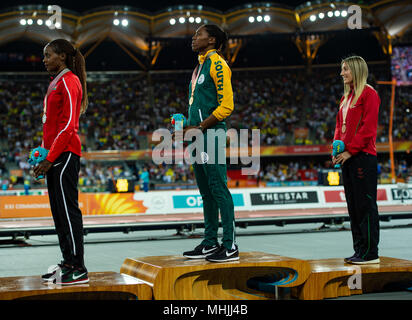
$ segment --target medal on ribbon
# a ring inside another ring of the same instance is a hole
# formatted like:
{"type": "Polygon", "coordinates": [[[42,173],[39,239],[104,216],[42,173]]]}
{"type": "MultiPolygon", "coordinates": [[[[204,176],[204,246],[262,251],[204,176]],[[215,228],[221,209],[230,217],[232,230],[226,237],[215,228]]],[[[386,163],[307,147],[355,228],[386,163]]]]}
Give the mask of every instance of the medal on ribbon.
{"type": "Polygon", "coordinates": [[[199,66],[196,67],[192,75],[191,90],[191,95],[189,100],[189,104],[190,106],[193,104],[194,100],[194,93],[196,86],[198,77],[199,77],[203,64],[204,63],[200,64],[200,69],[199,66]],[[198,68],[199,70],[200,71],[196,72],[198,68]]]}
{"type": "Polygon", "coordinates": [[[59,79],[66,73],[70,71],[70,69],[66,68],[65,69],[61,71],[57,77],[53,79],[48,88],[46,95],[44,99],[44,107],[42,119],[42,123],[45,124],[47,120],[47,100],[48,96],[52,90],[54,90],[56,86],[59,79]]]}
{"type": "Polygon", "coordinates": [[[349,110],[351,102],[353,98],[353,95],[350,100],[349,98],[348,100],[343,110],[342,109],[343,123],[341,128],[341,132],[344,133],[346,132],[346,120],[347,114],[349,110]]]}
{"type": "MultiPolygon", "coordinates": [[[[196,67],[192,74],[191,89],[191,96],[189,100],[189,104],[190,106],[193,104],[194,100],[194,93],[198,79],[200,75],[202,67],[204,62],[202,63],[196,67]],[[198,71],[197,73],[197,69],[199,69],[198,71]]],[[[204,61],[206,61],[208,57],[215,53],[217,51],[212,51],[208,53],[209,54],[205,57],[204,61]]]]}

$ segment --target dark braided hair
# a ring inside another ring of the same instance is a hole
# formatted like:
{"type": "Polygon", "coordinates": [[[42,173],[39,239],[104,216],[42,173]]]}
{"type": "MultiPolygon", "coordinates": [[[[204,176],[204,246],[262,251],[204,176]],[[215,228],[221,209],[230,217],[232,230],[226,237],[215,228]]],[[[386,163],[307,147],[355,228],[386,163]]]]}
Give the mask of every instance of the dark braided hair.
{"type": "Polygon", "coordinates": [[[82,86],[83,91],[81,107],[81,114],[85,113],[88,105],[88,97],[87,92],[86,77],[85,60],[83,56],[80,51],[76,48],[68,41],[64,39],[56,39],[47,44],[56,54],[60,54],[65,53],[66,57],[65,63],[68,68],[78,77],[82,86]]]}
{"type": "Polygon", "coordinates": [[[220,55],[222,55],[222,53],[226,48],[228,39],[228,35],[227,34],[223,29],[216,25],[212,24],[206,24],[201,27],[204,27],[210,37],[214,37],[216,39],[215,48],[220,55]]]}

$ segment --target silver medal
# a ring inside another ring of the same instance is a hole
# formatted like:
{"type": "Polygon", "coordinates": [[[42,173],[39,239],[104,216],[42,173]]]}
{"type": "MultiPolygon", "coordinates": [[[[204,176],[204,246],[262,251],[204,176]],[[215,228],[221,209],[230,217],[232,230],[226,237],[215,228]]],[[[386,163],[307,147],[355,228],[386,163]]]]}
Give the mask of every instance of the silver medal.
{"type": "Polygon", "coordinates": [[[46,123],[47,118],[46,115],[47,114],[43,114],[42,118],[42,122],[43,124],[46,123]]]}

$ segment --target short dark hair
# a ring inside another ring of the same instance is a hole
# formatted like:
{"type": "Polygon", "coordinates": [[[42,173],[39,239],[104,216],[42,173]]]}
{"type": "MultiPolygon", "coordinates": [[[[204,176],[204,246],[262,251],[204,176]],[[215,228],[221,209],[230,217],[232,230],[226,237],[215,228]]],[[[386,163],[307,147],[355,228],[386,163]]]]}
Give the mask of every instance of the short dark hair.
{"type": "Polygon", "coordinates": [[[215,48],[219,51],[224,51],[227,45],[228,37],[227,33],[221,28],[219,26],[212,24],[206,24],[202,26],[206,29],[206,30],[208,34],[210,37],[214,37],[216,39],[215,48]]]}

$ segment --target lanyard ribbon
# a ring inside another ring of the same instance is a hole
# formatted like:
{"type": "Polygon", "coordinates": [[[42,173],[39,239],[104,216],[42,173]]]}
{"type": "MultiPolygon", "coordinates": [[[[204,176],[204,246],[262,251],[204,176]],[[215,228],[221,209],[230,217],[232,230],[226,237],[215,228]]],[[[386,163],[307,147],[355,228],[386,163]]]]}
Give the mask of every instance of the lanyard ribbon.
{"type": "Polygon", "coordinates": [[[346,119],[348,111],[349,111],[350,105],[355,94],[354,92],[350,99],[349,98],[346,104],[342,109],[342,112],[343,122],[341,131],[344,133],[346,132],[346,119]]]}
{"type": "MultiPolygon", "coordinates": [[[[198,78],[201,72],[204,62],[202,63],[196,67],[192,74],[191,89],[191,96],[189,100],[189,101],[190,106],[193,102],[193,99],[194,93],[197,83],[198,78]]],[[[217,51],[212,51],[208,53],[204,60],[205,61],[213,54],[217,51]]]]}
{"type": "MultiPolygon", "coordinates": [[[[58,76],[57,75],[49,85],[46,95],[44,99],[44,104],[43,117],[45,117],[47,110],[47,98],[48,96],[56,85],[60,78],[65,74],[71,70],[67,68],[65,68],[60,72],[58,76]]],[[[45,122],[44,120],[43,123],[45,122]]]]}

